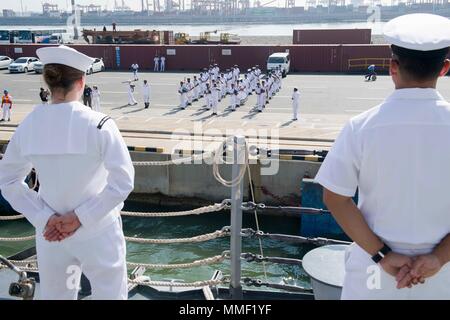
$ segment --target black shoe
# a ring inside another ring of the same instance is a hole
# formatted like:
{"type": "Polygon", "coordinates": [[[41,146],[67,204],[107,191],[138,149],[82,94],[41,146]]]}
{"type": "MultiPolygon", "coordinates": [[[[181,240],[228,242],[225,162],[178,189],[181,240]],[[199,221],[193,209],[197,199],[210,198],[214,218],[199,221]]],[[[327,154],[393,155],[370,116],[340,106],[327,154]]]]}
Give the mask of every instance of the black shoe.
{"type": "Polygon", "coordinates": [[[212,115],[217,115],[217,113],[212,113],[212,115]]]}
{"type": "Polygon", "coordinates": [[[5,121],[4,119],[0,119],[0,122],[5,121]]]}
{"type": "Polygon", "coordinates": [[[11,119],[6,120],[9,122],[10,120],[11,119]]]}
{"type": "Polygon", "coordinates": [[[262,112],[262,110],[258,110],[258,112],[262,112]]]}

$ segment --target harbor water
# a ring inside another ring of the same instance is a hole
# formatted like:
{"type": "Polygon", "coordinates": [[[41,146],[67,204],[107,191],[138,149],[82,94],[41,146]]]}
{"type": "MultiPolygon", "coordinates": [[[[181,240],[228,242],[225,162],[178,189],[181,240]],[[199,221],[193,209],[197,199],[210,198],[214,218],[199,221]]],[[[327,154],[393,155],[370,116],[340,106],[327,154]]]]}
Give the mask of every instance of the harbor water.
{"type": "MultiPolygon", "coordinates": [[[[182,238],[195,236],[216,231],[230,224],[230,216],[227,210],[222,212],[191,216],[154,218],[123,217],[124,235],[144,238],[182,238]]],[[[161,244],[149,244],[127,243],[127,261],[134,262],[158,264],[166,264],[185,263],[218,255],[230,248],[230,237],[225,237],[199,243],[161,244]]],[[[269,263],[247,262],[242,259],[242,277],[249,277],[275,283],[285,282],[310,288],[309,278],[300,266],[269,263]]],[[[221,270],[224,275],[230,275],[230,261],[226,260],[222,263],[197,267],[190,269],[164,269],[160,270],[148,269],[145,273],[153,280],[179,279],[188,282],[210,279],[215,270],[221,270]]],[[[294,244],[266,239],[262,239],[263,256],[271,256],[300,259],[313,247],[309,245],[294,244]]],[[[299,228],[299,219],[291,217],[258,215],[259,224],[262,231],[270,233],[298,234],[299,228]]],[[[30,224],[24,220],[0,222],[0,237],[19,237],[33,234],[34,230],[30,224]]],[[[34,245],[34,241],[26,242],[0,242],[0,254],[7,256],[34,245]]],[[[260,254],[259,240],[255,238],[243,238],[242,247],[242,252],[260,254]]],[[[146,211],[178,211],[192,208],[148,206],[137,208],[134,204],[132,208],[128,207],[127,210],[146,211]]],[[[243,219],[243,228],[251,228],[256,230],[255,217],[253,213],[245,213],[243,219]]]]}

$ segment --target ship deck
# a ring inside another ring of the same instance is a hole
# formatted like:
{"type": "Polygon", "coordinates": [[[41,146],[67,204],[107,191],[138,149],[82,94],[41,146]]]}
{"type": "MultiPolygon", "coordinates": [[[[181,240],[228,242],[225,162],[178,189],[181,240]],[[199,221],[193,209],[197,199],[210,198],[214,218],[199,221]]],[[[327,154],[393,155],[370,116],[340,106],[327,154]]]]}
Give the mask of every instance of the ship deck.
{"type": "MultiPolygon", "coordinates": [[[[109,115],[115,120],[122,132],[128,146],[155,148],[165,153],[172,153],[174,149],[206,149],[205,144],[217,144],[224,135],[230,135],[239,131],[255,140],[265,136],[274,143],[279,139],[279,147],[287,149],[328,149],[348,119],[378,104],[393,91],[394,87],[389,76],[379,76],[377,82],[365,82],[362,75],[322,75],[290,74],[283,81],[283,88],[270,102],[262,113],[255,113],[256,95],[249,96],[248,102],[233,113],[228,108],[229,97],[225,98],[219,105],[219,115],[214,117],[204,106],[204,99],[194,103],[185,110],[178,109],[179,99],[177,92],[177,83],[187,77],[192,77],[193,73],[158,73],[148,72],[139,74],[140,81],[137,83],[135,97],[139,104],[135,106],[127,106],[127,88],[123,81],[129,80],[132,76],[130,72],[103,72],[87,76],[88,85],[98,85],[102,95],[101,103],[103,112],[109,115]],[[299,121],[292,122],[291,99],[292,90],[297,85],[301,94],[299,121]],[[152,92],[150,109],[144,109],[139,83],[146,78],[151,85],[152,92]],[[180,141],[184,141],[184,146],[180,145],[180,141]]],[[[24,74],[10,74],[5,70],[0,70],[0,88],[8,88],[15,103],[12,114],[12,121],[1,125],[0,140],[9,140],[17,125],[32,109],[35,104],[39,103],[39,88],[45,85],[41,76],[34,73],[24,74]]],[[[446,77],[439,82],[438,88],[445,98],[450,99],[450,78],[446,77]]]]}

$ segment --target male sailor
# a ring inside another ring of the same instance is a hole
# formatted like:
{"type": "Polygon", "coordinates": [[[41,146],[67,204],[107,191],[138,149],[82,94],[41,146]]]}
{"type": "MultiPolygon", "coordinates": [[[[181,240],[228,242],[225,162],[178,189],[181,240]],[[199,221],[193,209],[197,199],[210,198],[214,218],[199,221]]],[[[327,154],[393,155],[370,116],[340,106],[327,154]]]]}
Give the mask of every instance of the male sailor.
{"type": "Polygon", "coordinates": [[[299,120],[297,119],[298,115],[300,100],[300,93],[298,89],[298,88],[295,87],[293,91],[292,100],[292,104],[293,116],[292,120],[295,121],[299,120]]]}
{"type": "Polygon", "coordinates": [[[144,103],[145,109],[149,108],[150,103],[151,89],[149,84],[146,79],[145,81],[144,79],[142,87],[142,92],[144,103]]]}
{"type": "Polygon", "coordinates": [[[165,70],[166,61],[166,57],[165,56],[161,56],[160,59],[160,72],[164,72],[165,70]]]}
{"type": "Polygon", "coordinates": [[[198,101],[198,100],[200,96],[200,82],[198,80],[196,75],[194,75],[193,78],[193,101],[198,101]]]}
{"type": "Polygon", "coordinates": [[[194,93],[194,87],[193,83],[192,83],[190,78],[187,78],[187,83],[186,81],[185,86],[187,90],[186,96],[187,98],[187,105],[192,105],[194,93]]]}
{"type": "Polygon", "coordinates": [[[257,110],[258,112],[262,112],[264,107],[265,98],[264,97],[264,89],[258,81],[256,88],[255,93],[257,97],[257,110]]]}
{"type": "Polygon", "coordinates": [[[101,104],[100,100],[101,96],[101,94],[97,86],[93,86],[91,95],[92,97],[92,109],[95,111],[100,112],[101,110],[100,108],[101,104]]]}
{"type": "Polygon", "coordinates": [[[132,71],[133,73],[133,77],[134,81],[138,81],[138,73],[139,65],[137,63],[133,63],[131,66],[132,71]]]}
{"type": "Polygon", "coordinates": [[[2,118],[0,121],[10,121],[12,105],[13,105],[12,99],[8,91],[8,90],[5,89],[3,93],[4,93],[1,100],[2,118]]]}
{"type": "Polygon", "coordinates": [[[229,91],[230,101],[230,107],[232,111],[235,111],[237,106],[237,100],[238,92],[235,87],[234,84],[231,84],[231,87],[229,91]]]}
{"type": "Polygon", "coordinates": [[[379,105],[351,119],[343,128],[315,178],[324,188],[324,201],[338,223],[354,242],[347,250],[345,264],[346,269],[341,299],[450,299],[450,198],[448,194],[450,177],[450,105],[436,89],[439,78],[445,76],[450,68],[450,62],[447,58],[450,45],[450,19],[430,14],[409,14],[394,19],[385,24],[383,32],[387,42],[391,44],[392,58],[390,64],[390,75],[395,87],[393,93],[379,105]],[[351,200],[357,189],[359,195],[358,206],[351,200]]]}
{"type": "Polygon", "coordinates": [[[159,59],[158,55],[155,55],[154,60],[153,58],[154,62],[154,72],[158,72],[159,70],[159,63],[160,59],[159,59]]]}
{"type": "Polygon", "coordinates": [[[214,83],[211,91],[212,107],[212,115],[217,115],[218,110],[218,106],[219,100],[220,90],[217,84],[215,83],[214,83]]]}
{"type": "Polygon", "coordinates": [[[135,86],[136,85],[132,84],[132,81],[126,81],[126,83],[128,83],[127,89],[128,95],[128,105],[133,106],[138,104],[134,96],[135,86]]]}
{"type": "Polygon", "coordinates": [[[66,46],[37,48],[36,54],[44,64],[43,78],[51,92],[51,103],[47,105],[38,105],[26,116],[11,138],[4,156],[0,163],[0,188],[3,196],[15,210],[23,214],[36,230],[36,246],[39,271],[39,298],[45,300],[75,300],[78,296],[80,280],[82,272],[89,279],[92,290],[91,298],[104,300],[128,299],[126,253],[126,247],[120,214],[124,202],[134,187],[134,168],[126,145],[114,121],[104,114],[92,110],[79,102],[83,92],[85,81],[85,72],[95,59],[66,46]],[[38,194],[23,182],[33,167],[37,171],[40,185],[38,194]]]}
{"type": "Polygon", "coordinates": [[[205,99],[205,105],[208,111],[209,110],[212,108],[212,93],[211,88],[209,84],[210,83],[207,83],[204,95],[205,99]]]}
{"type": "Polygon", "coordinates": [[[178,92],[180,95],[180,107],[181,109],[185,109],[187,105],[187,92],[188,90],[184,82],[182,81],[180,81],[180,86],[179,84],[178,92]]]}

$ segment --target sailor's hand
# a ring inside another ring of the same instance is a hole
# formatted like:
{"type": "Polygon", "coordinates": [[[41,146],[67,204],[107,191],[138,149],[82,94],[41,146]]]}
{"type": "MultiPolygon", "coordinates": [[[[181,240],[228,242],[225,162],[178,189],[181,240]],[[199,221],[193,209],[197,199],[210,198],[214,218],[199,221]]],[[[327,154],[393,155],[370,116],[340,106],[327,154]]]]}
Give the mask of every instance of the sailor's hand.
{"type": "Polygon", "coordinates": [[[57,226],[59,220],[58,219],[60,215],[56,213],[50,217],[44,230],[44,238],[48,241],[60,241],[64,239],[63,235],[60,233],[56,226],[57,226]]]}
{"type": "Polygon", "coordinates": [[[58,222],[56,226],[57,230],[62,234],[73,234],[81,225],[81,224],[76,214],[72,210],[72,212],[62,215],[58,218],[58,222]]]}
{"type": "Polygon", "coordinates": [[[414,285],[425,282],[425,278],[431,277],[432,276],[439,272],[443,265],[437,256],[433,254],[428,254],[415,257],[413,261],[411,270],[403,277],[400,279],[396,279],[398,282],[397,288],[403,288],[409,286],[414,285]]]}
{"type": "Polygon", "coordinates": [[[410,271],[412,268],[413,259],[411,257],[390,251],[380,262],[380,264],[384,271],[391,275],[395,277],[401,272],[410,271]]]}

